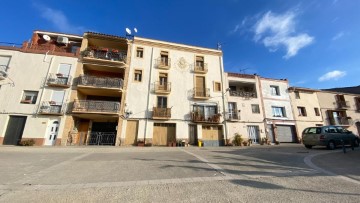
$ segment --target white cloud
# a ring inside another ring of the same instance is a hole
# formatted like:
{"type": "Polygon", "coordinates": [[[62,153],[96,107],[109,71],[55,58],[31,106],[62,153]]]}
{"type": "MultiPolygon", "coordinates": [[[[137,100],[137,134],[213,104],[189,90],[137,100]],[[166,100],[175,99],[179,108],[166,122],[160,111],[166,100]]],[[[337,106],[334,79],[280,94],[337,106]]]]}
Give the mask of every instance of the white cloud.
{"type": "Polygon", "coordinates": [[[34,5],[40,12],[41,17],[51,22],[55,28],[59,30],[61,32],[71,33],[82,34],[87,29],[82,26],[78,26],[71,24],[65,14],[60,10],[53,9],[49,7],[43,6],[45,5],[34,4],[34,5]]]}
{"type": "Polygon", "coordinates": [[[235,26],[233,30],[230,31],[230,34],[234,34],[235,33],[239,30],[240,26],[239,24],[235,26]]]}
{"type": "Polygon", "coordinates": [[[345,76],[346,74],[346,72],[345,71],[333,70],[335,71],[331,71],[325,74],[318,78],[320,79],[317,79],[321,82],[329,80],[338,80],[340,78],[345,76]]]}
{"type": "Polygon", "coordinates": [[[339,39],[344,36],[345,33],[343,31],[338,33],[331,39],[334,41],[339,39]]]}
{"type": "Polygon", "coordinates": [[[281,47],[285,47],[287,51],[286,55],[283,57],[287,59],[296,55],[299,50],[309,45],[314,42],[314,37],[310,36],[306,33],[296,33],[296,25],[295,20],[296,14],[293,12],[288,12],[284,14],[274,14],[270,11],[265,14],[262,17],[255,25],[254,30],[255,34],[254,39],[257,42],[263,43],[270,51],[277,51],[281,47]]]}

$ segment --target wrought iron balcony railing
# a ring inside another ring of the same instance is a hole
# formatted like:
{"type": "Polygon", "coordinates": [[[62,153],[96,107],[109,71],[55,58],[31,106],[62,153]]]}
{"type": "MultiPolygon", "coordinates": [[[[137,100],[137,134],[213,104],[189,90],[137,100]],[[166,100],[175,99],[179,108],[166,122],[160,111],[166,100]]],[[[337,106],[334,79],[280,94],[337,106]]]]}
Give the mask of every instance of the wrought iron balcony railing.
{"type": "Polygon", "coordinates": [[[0,65],[0,80],[5,79],[7,76],[7,66],[3,65],[0,65]]]}
{"type": "Polygon", "coordinates": [[[69,75],[64,75],[60,73],[54,74],[55,73],[51,73],[48,78],[47,81],[47,85],[50,86],[68,87],[71,85],[71,76],[69,75]]]}
{"type": "Polygon", "coordinates": [[[242,97],[249,98],[256,98],[257,96],[256,92],[252,91],[253,92],[243,91],[230,91],[230,96],[242,97]]]}
{"type": "Polygon", "coordinates": [[[88,48],[80,53],[84,57],[86,57],[100,59],[112,61],[120,61],[126,63],[126,56],[127,58],[126,52],[120,52],[117,50],[111,50],[107,48],[99,49],[94,49],[88,48]]]}
{"type": "Polygon", "coordinates": [[[208,88],[193,88],[193,97],[196,98],[209,98],[210,96],[210,89],[208,88]]]}
{"type": "Polygon", "coordinates": [[[152,118],[155,119],[170,119],[171,117],[171,108],[165,108],[153,107],[153,111],[152,118]]]}
{"type": "Polygon", "coordinates": [[[106,88],[115,88],[122,89],[123,87],[123,83],[124,83],[123,79],[119,78],[102,77],[85,75],[80,75],[78,79],[78,85],[93,87],[106,88]]]}
{"type": "Polygon", "coordinates": [[[193,66],[193,72],[198,73],[207,73],[208,71],[208,64],[206,63],[194,63],[193,66]]]}
{"type": "Polygon", "coordinates": [[[155,82],[154,84],[155,92],[158,93],[170,93],[171,91],[171,83],[169,82],[155,82]]]}
{"type": "Polygon", "coordinates": [[[205,115],[205,114],[200,112],[192,111],[191,113],[190,111],[191,118],[193,122],[197,122],[212,123],[220,123],[220,120],[221,114],[215,114],[205,115]]]}
{"type": "Polygon", "coordinates": [[[237,112],[226,112],[226,120],[240,120],[240,114],[237,112]]]}
{"type": "Polygon", "coordinates": [[[112,113],[116,114],[119,112],[120,106],[120,102],[108,101],[85,100],[84,100],[75,100],[73,104],[73,106],[72,111],[75,113],[97,113],[101,112],[102,113],[112,113]]]}
{"type": "Polygon", "coordinates": [[[160,57],[162,58],[158,58],[156,61],[157,67],[160,68],[165,69],[169,69],[171,66],[171,60],[170,58],[160,57]]]}
{"type": "Polygon", "coordinates": [[[341,109],[345,109],[350,108],[350,105],[348,101],[337,101],[336,104],[337,102],[337,107],[341,109]]]}
{"type": "Polygon", "coordinates": [[[43,101],[40,105],[39,112],[38,112],[39,114],[56,115],[60,115],[64,114],[65,105],[66,104],[53,101],[43,101]]]}
{"type": "Polygon", "coordinates": [[[351,118],[347,117],[337,117],[333,118],[328,118],[329,124],[330,125],[350,125],[351,121],[351,118]]]}

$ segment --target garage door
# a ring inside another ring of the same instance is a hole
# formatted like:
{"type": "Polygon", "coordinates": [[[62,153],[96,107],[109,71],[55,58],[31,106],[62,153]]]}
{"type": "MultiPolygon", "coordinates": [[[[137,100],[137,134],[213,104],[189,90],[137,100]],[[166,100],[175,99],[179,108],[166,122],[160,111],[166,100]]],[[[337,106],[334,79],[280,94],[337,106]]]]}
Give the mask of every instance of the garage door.
{"type": "Polygon", "coordinates": [[[206,126],[202,126],[202,139],[204,143],[204,146],[222,146],[223,144],[223,139],[222,126],[210,126],[204,125],[206,126]]]}
{"type": "Polygon", "coordinates": [[[132,145],[136,144],[137,139],[138,127],[138,121],[132,120],[128,120],[127,123],[126,131],[125,142],[124,144],[127,145],[132,145]]]}
{"type": "Polygon", "coordinates": [[[285,125],[276,125],[277,129],[277,141],[282,142],[296,142],[295,137],[294,129],[293,126],[285,125]]]}
{"type": "Polygon", "coordinates": [[[154,123],[153,138],[153,142],[152,144],[156,146],[165,146],[170,142],[176,142],[176,124],[168,123],[154,123]]]}

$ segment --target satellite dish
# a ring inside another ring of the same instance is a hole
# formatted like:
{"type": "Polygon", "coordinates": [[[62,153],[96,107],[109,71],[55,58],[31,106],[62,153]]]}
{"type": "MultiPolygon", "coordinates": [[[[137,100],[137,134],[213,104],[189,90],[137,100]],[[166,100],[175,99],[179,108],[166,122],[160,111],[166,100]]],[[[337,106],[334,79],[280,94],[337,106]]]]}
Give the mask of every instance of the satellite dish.
{"type": "Polygon", "coordinates": [[[137,28],[134,28],[134,32],[137,33],[138,32],[137,28]]]}
{"type": "Polygon", "coordinates": [[[131,30],[128,28],[126,28],[126,33],[129,35],[131,35],[131,30]]]}
{"type": "Polygon", "coordinates": [[[50,36],[46,35],[43,35],[43,39],[48,42],[49,41],[51,40],[50,36]]]}

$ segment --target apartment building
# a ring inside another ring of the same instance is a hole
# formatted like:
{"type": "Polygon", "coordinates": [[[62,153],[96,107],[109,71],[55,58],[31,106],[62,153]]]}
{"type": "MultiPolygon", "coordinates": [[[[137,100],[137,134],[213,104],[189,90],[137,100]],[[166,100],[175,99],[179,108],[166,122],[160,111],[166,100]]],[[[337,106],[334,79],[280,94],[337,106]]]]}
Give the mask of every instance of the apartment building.
{"type": "MultiPolygon", "coordinates": [[[[124,108],[125,93],[127,90],[127,79],[130,61],[130,51],[129,40],[123,37],[91,32],[86,32],[83,36],[83,40],[81,46],[79,61],[74,75],[75,79],[70,98],[70,103],[68,109],[68,116],[64,128],[62,139],[62,144],[73,145],[119,145],[123,119],[125,119],[124,108]]],[[[138,98],[142,96],[138,95],[138,98]]]]}
{"type": "Polygon", "coordinates": [[[33,139],[36,145],[51,145],[60,144],[61,137],[66,117],[65,113],[66,109],[66,104],[69,98],[72,81],[72,75],[74,74],[82,38],[81,36],[58,33],[39,31],[34,31],[31,40],[23,43],[22,47],[0,47],[0,83],[1,87],[0,92],[0,143],[6,145],[16,145],[22,140],[33,139]]]}
{"type": "Polygon", "coordinates": [[[321,113],[323,117],[325,125],[337,125],[342,126],[353,132],[355,134],[360,135],[360,94],[353,94],[336,92],[326,91],[318,91],[317,95],[320,106],[321,113]]]}
{"type": "Polygon", "coordinates": [[[226,123],[228,131],[229,139],[231,139],[236,133],[240,134],[244,138],[251,139],[253,143],[259,143],[263,137],[266,137],[266,131],[264,123],[263,105],[261,95],[261,91],[259,83],[259,76],[255,75],[242,74],[234,73],[225,73],[226,78],[225,80],[227,109],[226,114],[226,123]]]}
{"type": "Polygon", "coordinates": [[[313,126],[323,126],[323,120],[322,113],[320,109],[320,106],[317,95],[318,90],[300,87],[291,87],[288,89],[290,95],[292,107],[294,112],[294,117],[296,124],[296,128],[297,134],[300,138],[302,132],[305,128],[313,126]]]}
{"type": "Polygon", "coordinates": [[[298,142],[299,140],[298,136],[296,133],[294,116],[289,93],[288,92],[289,85],[287,79],[272,79],[268,78],[260,77],[260,87],[262,95],[263,103],[263,113],[265,121],[267,125],[266,133],[269,138],[274,142],[298,142]]]}
{"type": "Polygon", "coordinates": [[[223,124],[224,116],[223,114],[224,110],[223,95],[224,97],[223,79],[222,52],[218,50],[150,39],[135,37],[129,52],[131,56],[131,62],[129,65],[129,76],[127,93],[125,101],[125,111],[129,117],[123,121],[123,126],[121,136],[121,145],[132,145],[139,141],[150,143],[155,146],[162,146],[184,141],[197,146],[198,140],[202,140],[205,146],[216,146],[223,145],[226,138],[226,132],[223,124]]]}

